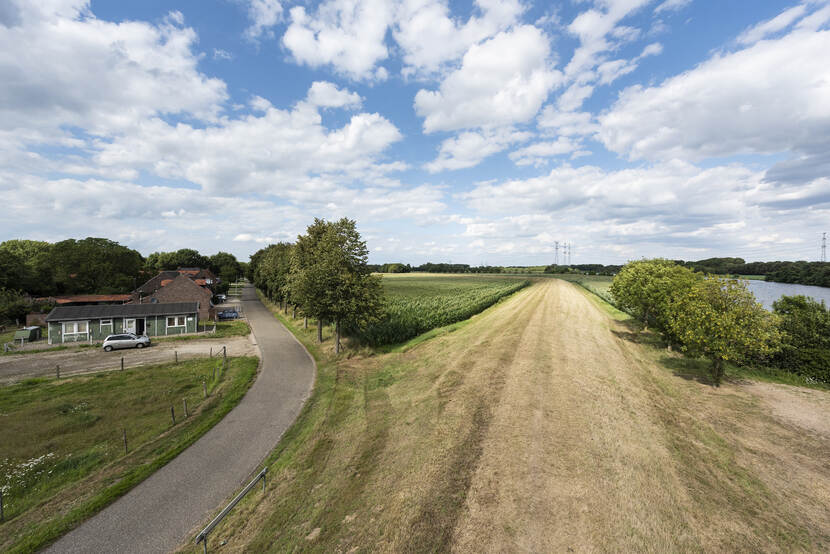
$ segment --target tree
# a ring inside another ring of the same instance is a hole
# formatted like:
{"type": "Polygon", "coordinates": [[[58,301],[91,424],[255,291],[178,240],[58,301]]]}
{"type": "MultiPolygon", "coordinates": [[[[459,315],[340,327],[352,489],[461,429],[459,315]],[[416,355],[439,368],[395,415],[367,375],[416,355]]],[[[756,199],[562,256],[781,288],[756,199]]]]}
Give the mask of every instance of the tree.
{"type": "Polygon", "coordinates": [[[290,269],[292,244],[281,242],[269,246],[252,256],[252,264],[254,268],[253,281],[256,287],[260,288],[271,300],[277,300],[281,303],[287,300],[288,292],[286,286],[290,269]]]}
{"type": "Polygon", "coordinates": [[[125,292],[133,289],[145,261],[138,252],[108,239],[89,237],[82,240],[68,239],[54,244],[51,250],[57,291],[72,294],[79,293],[108,293],[125,292]]]}
{"type": "Polygon", "coordinates": [[[7,289],[0,287],[0,322],[16,322],[21,319],[25,319],[26,314],[29,309],[29,303],[25,297],[18,291],[7,289]]]}
{"type": "Polygon", "coordinates": [[[673,339],[670,327],[667,320],[669,305],[672,299],[690,289],[694,284],[702,279],[702,275],[665,259],[654,259],[628,262],[613,279],[610,291],[618,307],[629,312],[642,322],[647,329],[649,324],[655,325],[669,340],[673,339]]]}
{"type": "Polygon", "coordinates": [[[232,254],[221,251],[209,257],[209,268],[219,277],[222,282],[229,283],[235,282],[242,274],[242,270],[240,265],[236,258],[232,254]]]}
{"type": "Polygon", "coordinates": [[[830,312],[825,305],[805,296],[783,296],[773,304],[774,313],[779,316],[782,339],[781,350],[774,355],[773,361],[779,368],[826,382],[830,382],[830,312]]]}
{"type": "Polygon", "coordinates": [[[305,235],[299,236],[292,253],[288,288],[291,298],[300,305],[302,312],[318,319],[318,341],[322,343],[322,320],[335,322],[335,353],[339,353],[342,329],[344,325],[354,328],[364,327],[382,316],[383,310],[381,285],[378,277],[371,275],[367,264],[368,250],[357,229],[355,221],[344,218],[334,223],[317,219],[309,226],[305,235]]]}
{"type": "Polygon", "coordinates": [[[52,246],[49,242],[19,239],[5,241],[0,246],[0,286],[22,290],[32,295],[43,296],[53,294],[55,289],[52,246]]]}
{"type": "Polygon", "coordinates": [[[210,260],[193,249],[184,248],[171,252],[155,252],[149,255],[146,261],[146,270],[154,274],[166,270],[174,270],[183,267],[191,267],[206,268],[210,267],[210,260]]]}
{"type": "Polygon", "coordinates": [[[693,355],[707,357],[712,361],[711,374],[716,385],[720,385],[723,375],[725,361],[741,362],[750,359],[769,355],[777,350],[780,342],[780,335],[773,315],[765,311],[741,281],[709,277],[697,282],[672,301],[669,311],[669,323],[673,332],[681,342],[683,350],[693,355]]]}

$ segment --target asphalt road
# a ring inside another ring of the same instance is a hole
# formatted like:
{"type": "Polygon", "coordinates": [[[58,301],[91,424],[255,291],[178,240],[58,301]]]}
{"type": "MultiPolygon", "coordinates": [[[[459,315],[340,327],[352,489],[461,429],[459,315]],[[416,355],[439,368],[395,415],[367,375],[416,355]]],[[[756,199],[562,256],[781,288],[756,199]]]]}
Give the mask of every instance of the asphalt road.
{"type": "Polygon", "coordinates": [[[247,481],[298,415],[313,386],[316,367],[309,354],[257,299],[253,287],[247,286],[243,293],[244,308],[262,354],[262,367],[257,379],[239,405],[218,424],[179,456],[124,496],[51,546],[46,552],[67,553],[144,553],[167,552],[177,547],[198,526],[204,524],[247,481]]]}

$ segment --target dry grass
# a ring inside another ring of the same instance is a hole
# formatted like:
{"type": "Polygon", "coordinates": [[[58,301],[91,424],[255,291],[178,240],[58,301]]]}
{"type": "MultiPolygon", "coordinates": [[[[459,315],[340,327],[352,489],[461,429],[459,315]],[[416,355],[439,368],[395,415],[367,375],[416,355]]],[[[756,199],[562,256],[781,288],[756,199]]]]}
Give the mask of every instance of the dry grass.
{"type": "Polygon", "coordinates": [[[544,280],[475,317],[468,324],[405,351],[334,361],[317,349],[319,377],[312,399],[271,458],[267,493],[252,493],[216,531],[210,545],[216,551],[422,552],[427,551],[491,552],[514,551],[820,551],[830,549],[830,436],[810,422],[828,421],[827,392],[769,385],[798,393],[787,396],[788,410],[774,404],[774,394],[750,382],[732,381],[718,389],[672,370],[673,356],[636,342],[624,323],[614,320],[575,286],[558,280],[544,280]]]}

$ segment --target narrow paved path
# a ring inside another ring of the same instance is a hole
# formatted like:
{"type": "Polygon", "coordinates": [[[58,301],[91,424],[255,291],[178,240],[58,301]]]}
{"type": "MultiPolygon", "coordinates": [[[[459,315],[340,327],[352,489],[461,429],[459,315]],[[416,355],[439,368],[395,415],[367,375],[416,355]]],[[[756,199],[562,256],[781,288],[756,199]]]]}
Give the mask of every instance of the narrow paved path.
{"type": "Polygon", "coordinates": [[[243,293],[244,308],[262,353],[262,367],[256,381],[238,406],[218,424],[179,456],[110,506],[55,543],[47,552],[119,553],[125,552],[167,552],[177,547],[190,531],[204,521],[246,481],[298,415],[313,386],[316,366],[308,353],[259,301],[253,287],[247,286],[243,293]]]}

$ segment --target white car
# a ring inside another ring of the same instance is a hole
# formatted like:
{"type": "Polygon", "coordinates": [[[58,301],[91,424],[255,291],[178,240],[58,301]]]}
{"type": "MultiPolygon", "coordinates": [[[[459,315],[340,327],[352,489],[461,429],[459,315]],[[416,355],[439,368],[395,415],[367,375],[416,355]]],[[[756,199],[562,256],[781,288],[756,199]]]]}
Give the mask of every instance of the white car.
{"type": "Polygon", "coordinates": [[[150,345],[150,339],[146,336],[138,336],[132,333],[122,333],[107,336],[103,343],[103,349],[108,352],[114,349],[131,348],[142,348],[150,345]]]}

